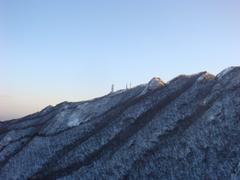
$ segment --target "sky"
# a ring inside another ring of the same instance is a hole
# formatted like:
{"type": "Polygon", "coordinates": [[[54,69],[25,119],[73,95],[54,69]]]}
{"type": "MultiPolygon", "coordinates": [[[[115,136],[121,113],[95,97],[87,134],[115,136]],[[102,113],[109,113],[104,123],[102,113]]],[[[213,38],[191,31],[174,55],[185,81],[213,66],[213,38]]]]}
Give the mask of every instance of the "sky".
{"type": "Polygon", "coordinates": [[[40,110],[50,104],[54,105],[64,101],[79,101],[89,99],[107,94],[110,90],[111,84],[115,84],[115,89],[124,89],[126,84],[131,82],[133,86],[147,82],[153,77],[158,76],[166,82],[180,74],[189,74],[203,71],[207,71],[216,74],[226,67],[240,65],[240,0],[234,0],[108,0],[0,0],[0,121],[9,119],[18,118],[40,110]]]}

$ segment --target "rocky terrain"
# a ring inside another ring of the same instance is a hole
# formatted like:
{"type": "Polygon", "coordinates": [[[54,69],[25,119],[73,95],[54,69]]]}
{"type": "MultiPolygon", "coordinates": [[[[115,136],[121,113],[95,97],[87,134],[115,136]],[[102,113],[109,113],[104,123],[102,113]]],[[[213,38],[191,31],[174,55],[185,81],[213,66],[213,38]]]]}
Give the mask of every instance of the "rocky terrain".
{"type": "Polygon", "coordinates": [[[130,89],[118,91],[93,100],[76,103],[64,102],[54,107],[50,106],[37,113],[15,120],[1,122],[0,127],[0,179],[4,180],[41,179],[98,179],[188,179],[240,179],[240,67],[232,67],[223,71],[216,76],[205,72],[192,75],[181,75],[166,83],[159,78],[154,78],[147,84],[138,86],[130,89]]]}

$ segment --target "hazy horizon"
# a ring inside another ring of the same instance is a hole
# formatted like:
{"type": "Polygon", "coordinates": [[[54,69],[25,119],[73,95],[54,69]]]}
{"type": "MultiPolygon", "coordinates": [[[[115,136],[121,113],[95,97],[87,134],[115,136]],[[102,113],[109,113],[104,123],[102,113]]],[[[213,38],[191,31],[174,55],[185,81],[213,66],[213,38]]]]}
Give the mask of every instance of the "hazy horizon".
{"type": "Polygon", "coordinates": [[[78,101],[90,99],[107,94],[110,90],[111,84],[115,84],[116,89],[124,89],[127,83],[131,82],[133,86],[147,82],[153,77],[157,76],[166,81],[171,79],[180,74],[191,74],[206,70],[211,73],[216,74],[227,67],[239,65],[240,51],[240,14],[239,10],[240,2],[236,0],[228,0],[179,1],[175,0],[165,1],[150,0],[116,1],[105,0],[100,2],[95,0],[89,1],[66,0],[16,1],[0,0],[0,64],[1,68],[0,75],[1,80],[0,103],[0,121],[18,118],[36,112],[49,105],[54,105],[64,101],[78,101]]]}

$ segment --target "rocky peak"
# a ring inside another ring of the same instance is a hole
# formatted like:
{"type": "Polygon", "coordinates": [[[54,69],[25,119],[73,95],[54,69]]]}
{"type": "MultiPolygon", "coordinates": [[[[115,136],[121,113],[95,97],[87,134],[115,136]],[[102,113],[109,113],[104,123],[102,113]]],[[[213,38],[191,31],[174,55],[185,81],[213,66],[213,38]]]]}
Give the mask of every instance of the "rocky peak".
{"type": "Polygon", "coordinates": [[[207,72],[205,72],[196,80],[199,81],[210,80],[215,79],[215,76],[214,75],[207,72]]]}
{"type": "Polygon", "coordinates": [[[165,84],[159,77],[155,77],[151,79],[148,84],[147,87],[148,90],[154,90],[161,87],[165,85],[165,84]]]}

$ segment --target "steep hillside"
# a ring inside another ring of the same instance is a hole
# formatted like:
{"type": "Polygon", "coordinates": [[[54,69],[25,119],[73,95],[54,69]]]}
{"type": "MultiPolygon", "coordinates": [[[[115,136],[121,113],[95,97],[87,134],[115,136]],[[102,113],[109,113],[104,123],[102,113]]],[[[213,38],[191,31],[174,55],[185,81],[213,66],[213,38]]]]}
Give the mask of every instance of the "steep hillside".
{"type": "Polygon", "coordinates": [[[158,78],[154,78],[147,84],[126,90],[121,90],[93,100],[76,103],[64,102],[54,107],[50,106],[39,112],[20,119],[0,123],[0,179],[81,179],[240,179],[240,67],[230,67],[216,76],[203,72],[192,75],[181,75],[166,83],[158,78]]]}

